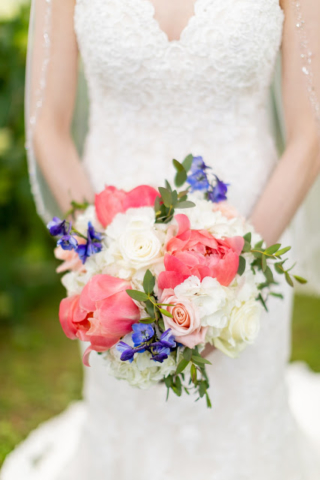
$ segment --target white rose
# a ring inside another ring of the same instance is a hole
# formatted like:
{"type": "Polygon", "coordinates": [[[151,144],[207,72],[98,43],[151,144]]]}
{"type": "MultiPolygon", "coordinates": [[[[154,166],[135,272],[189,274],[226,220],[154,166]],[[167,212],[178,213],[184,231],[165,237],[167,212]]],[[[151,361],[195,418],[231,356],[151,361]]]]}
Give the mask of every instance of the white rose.
{"type": "Polygon", "coordinates": [[[151,229],[145,230],[139,228],[137,229],[129,229],[122,234],[119,239],[119,249],[125,263],[134,268],[140,268],[151,264],[158,260],[161,255],[162,245],[155,232],[151,229]]]}
{"type": "Polygon", "coordinates": [[[240,306],[236,306],[232,309],[228,326],[222,331],[220,336],[214,340],[214,345],[219,349],[234,359],[248,344],[253,344],[259,333],[260,329],[261,305],[253,298],[248,301],[241,303],[240,306]]]}

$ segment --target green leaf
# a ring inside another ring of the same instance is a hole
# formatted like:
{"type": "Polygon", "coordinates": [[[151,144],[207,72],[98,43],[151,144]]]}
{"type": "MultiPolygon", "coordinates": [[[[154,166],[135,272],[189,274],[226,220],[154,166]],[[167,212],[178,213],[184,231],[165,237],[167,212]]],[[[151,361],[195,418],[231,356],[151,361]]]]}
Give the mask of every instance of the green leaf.
{"type": "Polygon", "coordinates": [[[182,163],[185,170],[187,172],[189,171],[192,165],[193,159],[193,155],[191,154],[189,154],[183,161],[182,163]]]}
{"type": "Polygon", "coordinates": [[[262,271],[265,272],[267,267],[267,263],[266,258],[263,254],[262,257],[262,271]]]}
{"type": "Polygon", "coordinates": [[[184,387],[184,390],[187,395],[190,395],[190,393],[188,389],[189,388],[184,387]]]}
{"type": "Polygon", "coordinates": [[[187,178],[187,173],[184,171],[180,172],[177,172],[176,176],[174,181],[176,186],[179,187],[180,187],[186,182],[187,178]]]}
{"type": "Polygon", "coordinates": [[[173,192],[172,190],[172,205],[175,207],[178,202],[178,193],[175,189],[173,192]]]}
{"type": "Polygon", "coordinates": [[[288,246],[290,247],[286,247],[278,251],[277,252],[275,255],[276,257],[277,255],[277,257],[282,255],[286,253],[291,250],[292,247],[288,246]]]}
{"type": "Polygon", "coordinates": [[[247,241],[251,246],[252,236],[251,232],[248,232],[248,233],[243,236],[243,237],[246,243],[247,241]]]}
{"type": "Polygon", "coordinates": [[[237,273],[241,276],[242,276],[245,270],[246,266],[246,259],[242,256],[240,256],[239,259],[239,264],[238,271],[237,273]]]}
{"type": "Polygon", "coordinates": [[[192,363],[190,372],[191,376],[191,379],[194,384],[198,383],[197,382],[197,370],[194,364],[193,365],[192,363]]]}
{"type": "Polygon", "coordinates": [[[164,378],[165,385],[168,387],[166,388],[171,388],[173,382],[173,378],[172,375],[170,375],[164,378]]]}
{"type": "Polygon", "coordinates": [[[264,274],[269,285],[270,284],[274,282],[274,279],[272,271],[270,267],[268,265],[264,273],[264,274]]]}
{"type": "Polygon", "coordinates": [[[155,284],[155,277],[151,272],[148,268],[144,276],[143,283],[143,287],[146,294],[152,294],[155,284]]]}
{"type": "Polygon", "coordinates": [[[279,263],[275,263],[274,266],[275,269],[278,274],[284,274],[283,266],[283,262],[277,262],[279,263]]]}
{"type": "Polygon", "coordinates": [[[131,289],[127,290],[126,289],[127,294],[133,299],[139,302],[142,302],[148,300],[148,295],[145,293],[140,291],[134,290],[129,290],[131,289]]]}
{"type": "Polygon", "coordinates": [[[285,272],[285,278],[287,283],[292,287],[294,286],[292,279],[289,273],[285,272]]]}
{"type": "Polygon", "coordinates": [[[270,295],[277,298],[282,299],[284,298],[283,294],[272,292],[270,292],[270,295]]]}
{"type": "Polygon", "coordinates": [[[155,323],[155,319],[150,317],[151,318],[146,318],[140,319],[139,323],[146,324],[150,324],[155,323]]]}
{"type": "Polygon", "coordinates": [[[186,347],[183,352],[183,356],[185,360],[190,361],[192,356],[192,350],[190,348],[186,347]]]}
{"type": "Polygon", "coordinates": [[[265,301],[261,294],[259,294],[257,298],[257,300],[261,302],[265,310],[268,312],[268,309],[265,301]]]}
{"type": "Polygon", "coordinates": [[[272,255],[278,251],[281,246],[281,244],[275,244],[269,247],[265,250],[265,254],[272,255]]]}
{"type": "Polygon", "coordinates": [[[165,184],[167,189],[172,192],[172,188],[170,184],[167,180],[165,180],[165,184]]]}
{"type": "Polygon", "coordinates": [[[293,275],[296,281],[301,284],[305,284],[309,282],[304,278],[296,275],[293,275]]]}
{"type": "Polygon", "coordinates": [[[176,374],[177,375],[178,375],[183,372],[188,365],[189,363],[190,362],[184,359],[182,359],[179,363],[177,367],[176,374]]]}
{"type": "Polygon", "coordinates": [[[194,203],[190,201],[181,201],[177,203],[176,208],[177,209],[182,209],[195,207],[195,203],[194,203]]]}
{"type": "Polygon", "coordinates": [[[205,395],[206,391],[206,386],[207,388],[206,382],[202,381],[201,381],[199,385],[199,394],[201,398],[205,395]]]}
{"type": "Polygon", "coordinates": [[[173,159],[173,164],[175,168],[177,171],[178,172],[182,172],[184,171],[185,173],[185,169],[183,165],[184,164],[182,164],[178,161],[175,159],[173,159]]]}
{"type": "Polygon", "coordinates": [[[171,318],[173,318],[173,315],[165,309],[159,308],[159,311],[165,316],[171,318]]]}
{"type": "Polygon", "coordinates": [[[164,331],[165,331],[165,327],[164,320],[161,318],[158,322],[158,324],[161,330],[164,331]]]}
{"type": "Polygon", "coordinates": [[[156,313],[155,314],[155,310],[154,306],[150,300],[147,300],[145,304],[145,308],[147,312],[150,317],[154,317],[156,313]]]}
{"type": "Polygon", "coordinates": [[[242,253],[247,253],[251,251],[251,244],[249,242],[245,241],[242,251],[242,253]]]}
{"type": "Polygon", "coordinates": [[[159,187],[159,191],[161,195],[164,204],[168,209],[172,204],[172,195],[171,191],[163,187],[159,187]]]}
{"type": "Polygon", "coordinates": [[[198,365],[202,366],[204,364],[212,365],[210,361],[200,356],[194,355],[192,355],[192,362],[198,365]]]}
{"type": "Polygon", "coordinates": [[[212,408],[212,406],[210,398],[208,392],[206,392],[206,400],[207,408],[212,408]]]}

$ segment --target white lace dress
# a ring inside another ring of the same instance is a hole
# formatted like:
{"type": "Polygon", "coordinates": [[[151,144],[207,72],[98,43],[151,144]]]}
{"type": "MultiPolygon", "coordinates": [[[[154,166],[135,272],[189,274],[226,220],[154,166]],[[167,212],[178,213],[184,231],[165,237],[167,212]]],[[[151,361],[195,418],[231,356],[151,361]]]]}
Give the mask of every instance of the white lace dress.
{"type": "MultiPolygon", "coordinates": [[[[284,16],[277,0],[197,0],[194,14],[178,40],[170,42],[154,18],[154,9],[149,0],[77,0],[75,10],[75,27],[88,81],[91,107],[89,131],[84,157],[87,171],[97,192],[109,183],[125,189],[143,183],[158,185],[172,175],[171,158],[183,159],[187,153],[202,155],[220,177],[231,185],[229,198],[244,215],[249,215],[275,166],[278,157],[268,124],[267,105],[268,92],[281,39],[284,16]]],[[[285,379],[290,347],[291,294],[287,291],[285,301],[274,300],[264,318],[259,340],[236,360],[231,360],[218,351],[212,353],[209,371],[213,409],[209,410],[200,402],[195,404],[190,397],[165,399],[164,386],[157,386],[147,391],[137,390],[107,375],[101,357],[92,353],[90,369],[86,369],[84,402],[72,407],[61,416],[42,426],[9,456],[2,473],[2,480],[188,480],[196,478],[210,480],[318,480],[320,476],[316,447],[320,450],[320,380],[296,366],[289,376],[290,398],[285,379]],[[290,412],[289,399],[296,417],[290,412]]]]}

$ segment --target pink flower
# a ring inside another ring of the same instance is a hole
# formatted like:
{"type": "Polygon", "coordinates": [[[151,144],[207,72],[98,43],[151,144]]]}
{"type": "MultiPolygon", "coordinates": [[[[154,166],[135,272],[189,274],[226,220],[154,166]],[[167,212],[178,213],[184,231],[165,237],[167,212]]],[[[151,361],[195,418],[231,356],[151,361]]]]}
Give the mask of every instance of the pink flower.
{"type": "Polygon", "coordinates": [[[163,316],[166,330],[170,328],[176,340],[189,348],[193,348],[197,345],[205,342],[205,338],[207,327],[202,327],[201,324],[199,315],[195,307],[192,302],[186,299],[181,300],[176,297],[173,289],[164,289],[159,302],[174,305],[172,306],[165,307],[168,312],[171,313],[172,317],[163,316]]]}
{"type": "Polygon", "coordinates": [[[137,208],[145,206],[153,206],[156,198],[159,194],[157,190],[149,186],[143,185],[138,187],[126,193],[124,190],[119,190],[112,186],[107,186],[101,193],[96,195],[95,200],[95,205],[97,217],[100,223],[105,227],[110,224],[117,213],[123,213],[130,208],[137,208]]]}
{"type": "MultiPolygon", "coordinates": [[[[85,268],[80,259],[78,254],[73,250],[64,250],[60,246],[54,249],[54,254],[56,258],[63,261],[63,263],[57,267],[56,272],[61,273],[67,271],[85,271],[85,268]]],[[[79,243],[83,243],[83,241],[79,241],[79,243]]]]}
{"type": "Polygon", "coordinates": [[[62,328],[67,337],[73,339],[77,338],[83,341],[87,341],[91,344],[85,352],[83,360],[85,365],[89,366],[88,361],[88,356],[92,350],[100,352],[108,350],[120,340],[120,338],[128,333],[132,331],[132,324],[137,322],[140,317],[140,310],[126,292],[131,286],[129,282],[107,275],[95,275],[84,288],[80,295],[77,295],[63,299],[60,305],[59,316],[62,328]]]}
{"type": "Polygon", "coordinates": [[[239,264],[239,257],[243,248],[244,243],[244,239],[239,236],[231,238],[217,239],[207,231],[203,230],[190,230],[190,222],[187,216],[183,214],[179,214],[175,216],[179,227],[178,234],[170,239],[166,245],[166,253],[164,261],[166,271],[162,272],[159,276],[158,284],[160,289],[173,288],[185,280],[192,275],[196,276],[201,280],[206,277],[211,277],[216,278],[221,285],[228,286],[232,281],[237,273],[239,264]]]}
{"type": "Polygon", "coordinates": [[[215,203],[213,205],[213,210],[216,211],[220,211],[223,216],[230,220],[239,216],[239,214],[235,208],[227,202],[225,201],[221,201],[223,202],[215,203]]]}

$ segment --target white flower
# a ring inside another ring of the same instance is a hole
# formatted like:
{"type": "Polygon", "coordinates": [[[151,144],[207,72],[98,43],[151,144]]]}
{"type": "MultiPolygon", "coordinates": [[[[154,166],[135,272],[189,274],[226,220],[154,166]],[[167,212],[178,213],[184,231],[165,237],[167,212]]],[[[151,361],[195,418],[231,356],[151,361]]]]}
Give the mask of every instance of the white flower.
{"type": "Polygon", "coordinates": [[[209,277],[204,278],[201,283],[197,276],[191,276],[181,284],[174,288],[174,293],[178,299],[191,301],[196,309],[201,321],[201,326],[206,327],[212,327],[211,333],[216,335],[226,326],[228,318],[228,308],[230,304],[230,298],[231,290],[222,286],[216,279],[209,277]]]}
{"type": "Polygon", "coordinates": [[[229,322],[226,328],[222,331],[220,336],[214,340],[214,345],[224,353],[233,358],[237,356],[248,344],[253,344],[259,333],[260,329],[261,305],[253,297],[251,299],[242,303],[238,306],[236,306],[232,309],[229,322]]]}
{"type": "Polygon", "coordinates": [[[120,270],[128,272],[127,277],[133,276],[135,271],[148,268],[158,263],[163,263],[164,245],[167,226],[155,225],[155,219],[154,210],[150,207],[144,207],[137,209],[129,209],[125,214],[118,214],[110,225],[106,230],[108,247],[104,253],[105,261],[109,271],[112,270],[117,277],[120,270]]]}
{"type": "MultiPolygon", "coordinates": [[[[132,386],[142,389],[146,389],[158,383],[167,376],[175,372],[177,365],[174,355],[170,355],[163,363],[158,363],[151,360],[151,353],[149,352],[140,353],[136,354],[132,363],[126,362],[120,360],[120,354],[114,346],[104,354],[104,357],[109,374],[119,379],[125,380],[132,386]]],[[[123,338],[124,342],[132,346],[132,339],[130,334],[123,338]]]]}

